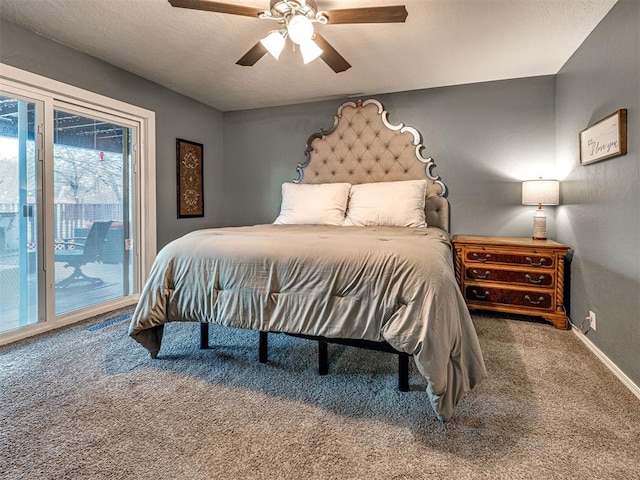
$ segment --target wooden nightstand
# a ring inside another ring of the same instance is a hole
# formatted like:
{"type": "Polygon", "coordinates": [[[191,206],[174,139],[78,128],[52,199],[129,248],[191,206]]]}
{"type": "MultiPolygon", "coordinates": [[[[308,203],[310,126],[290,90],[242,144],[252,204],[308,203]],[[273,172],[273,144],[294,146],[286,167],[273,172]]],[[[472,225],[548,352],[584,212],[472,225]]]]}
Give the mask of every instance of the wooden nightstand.
{"type": "Polygon", "coordinates": [[[453,236],[453,242],[455,249],[455,270],[456,278],[469,309],[480,309],[536,316],[540,316],[549,321],[558,329],[568,329],[568,320],[564,307],[564,262],[569,246],[550,240],[534,240],[527,238],[475,236],[453,236]]]}

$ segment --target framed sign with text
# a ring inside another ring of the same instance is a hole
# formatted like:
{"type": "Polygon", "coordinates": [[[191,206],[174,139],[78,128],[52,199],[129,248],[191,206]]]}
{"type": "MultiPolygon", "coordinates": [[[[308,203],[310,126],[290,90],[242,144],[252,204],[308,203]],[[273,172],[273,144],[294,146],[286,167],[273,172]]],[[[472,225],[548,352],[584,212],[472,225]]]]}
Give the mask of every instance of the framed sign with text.
{"type": "Polygon", "coordinates": [[[201,144],[181,139],[176,139],[177,171],[177,198],[178,218],[193,217],[204,217],[203,185],[203,145],[201,144]]]}
{"type": "Polygon", "coordinates": [[[616,112],[597,122],[579,133],[580,151],[580,161],[581,165],[585,165],[609,158],[627,154],[627,109],[621,109],[616,112]]]}

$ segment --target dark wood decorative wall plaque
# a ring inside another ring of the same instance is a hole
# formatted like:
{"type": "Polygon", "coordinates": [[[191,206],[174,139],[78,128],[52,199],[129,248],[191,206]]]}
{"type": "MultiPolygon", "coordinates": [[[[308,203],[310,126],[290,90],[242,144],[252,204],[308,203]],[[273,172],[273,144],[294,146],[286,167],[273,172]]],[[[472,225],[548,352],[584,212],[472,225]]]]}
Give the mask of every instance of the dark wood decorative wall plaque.
{"type": "Polygon", "coordinates": [[[204,217],[203,185],[203,145],[201,144],[181,139],[176,139],[177,167],[177,196],[178,218],[193,217],[204,217]]]}

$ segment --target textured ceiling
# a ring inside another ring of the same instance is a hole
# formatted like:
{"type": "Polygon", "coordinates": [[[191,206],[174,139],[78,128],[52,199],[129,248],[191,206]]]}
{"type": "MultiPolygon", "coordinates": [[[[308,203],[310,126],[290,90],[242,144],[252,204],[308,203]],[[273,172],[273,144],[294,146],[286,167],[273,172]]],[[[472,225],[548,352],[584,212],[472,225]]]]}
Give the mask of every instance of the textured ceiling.
{"type": "MultiPolygon", "coordinates": [[[[320,10],[382,5],[406,5],[408,12],[406,24],[317,25],[316,29],[353,65],[347,72],[336,74],[321,59],[304,66],[298,52],[292,52],[290,42],[278,61],[266,54],[254,67],[237,66],[235,62],[252,46],[278,24],[270,21],[232,15],[174,8],[165,0],[0,0],[0,17],[143,77],[223,111],[228,111],[305,102],[356,95],[367,95],[522,77],[555,74],[617,1],[607,0],[316,0],[320,10]]],[[[267,9],[269,0],[225,0],[231,3],[267,9]]]]}

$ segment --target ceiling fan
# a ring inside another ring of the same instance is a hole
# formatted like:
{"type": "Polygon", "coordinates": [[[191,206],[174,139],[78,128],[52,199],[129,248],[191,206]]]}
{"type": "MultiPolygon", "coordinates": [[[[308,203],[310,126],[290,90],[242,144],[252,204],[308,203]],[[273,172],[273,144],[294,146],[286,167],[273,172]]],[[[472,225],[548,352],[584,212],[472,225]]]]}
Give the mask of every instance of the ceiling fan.
{"type": "Polygon", "coordinates": [[[268,52],[277,59],[285,45],[287,37],[299,47],[305,64],[319,57],[336,73],[342,72],[352,67],[329,43],[326,39],[314,30],[313,23],[328,24],[389,23],[404,23],[408,14],[405,5],[354,8],[319,11],[315,0],[270,0],[270,10],[266,11],[256,8],[209,0],[167,0],[174,7],[246,16],[276,21],[281,27],[272,31],[264,38],[258,42],[242,57],[236,63],[243,66],[252,66],[268,52]]]}

